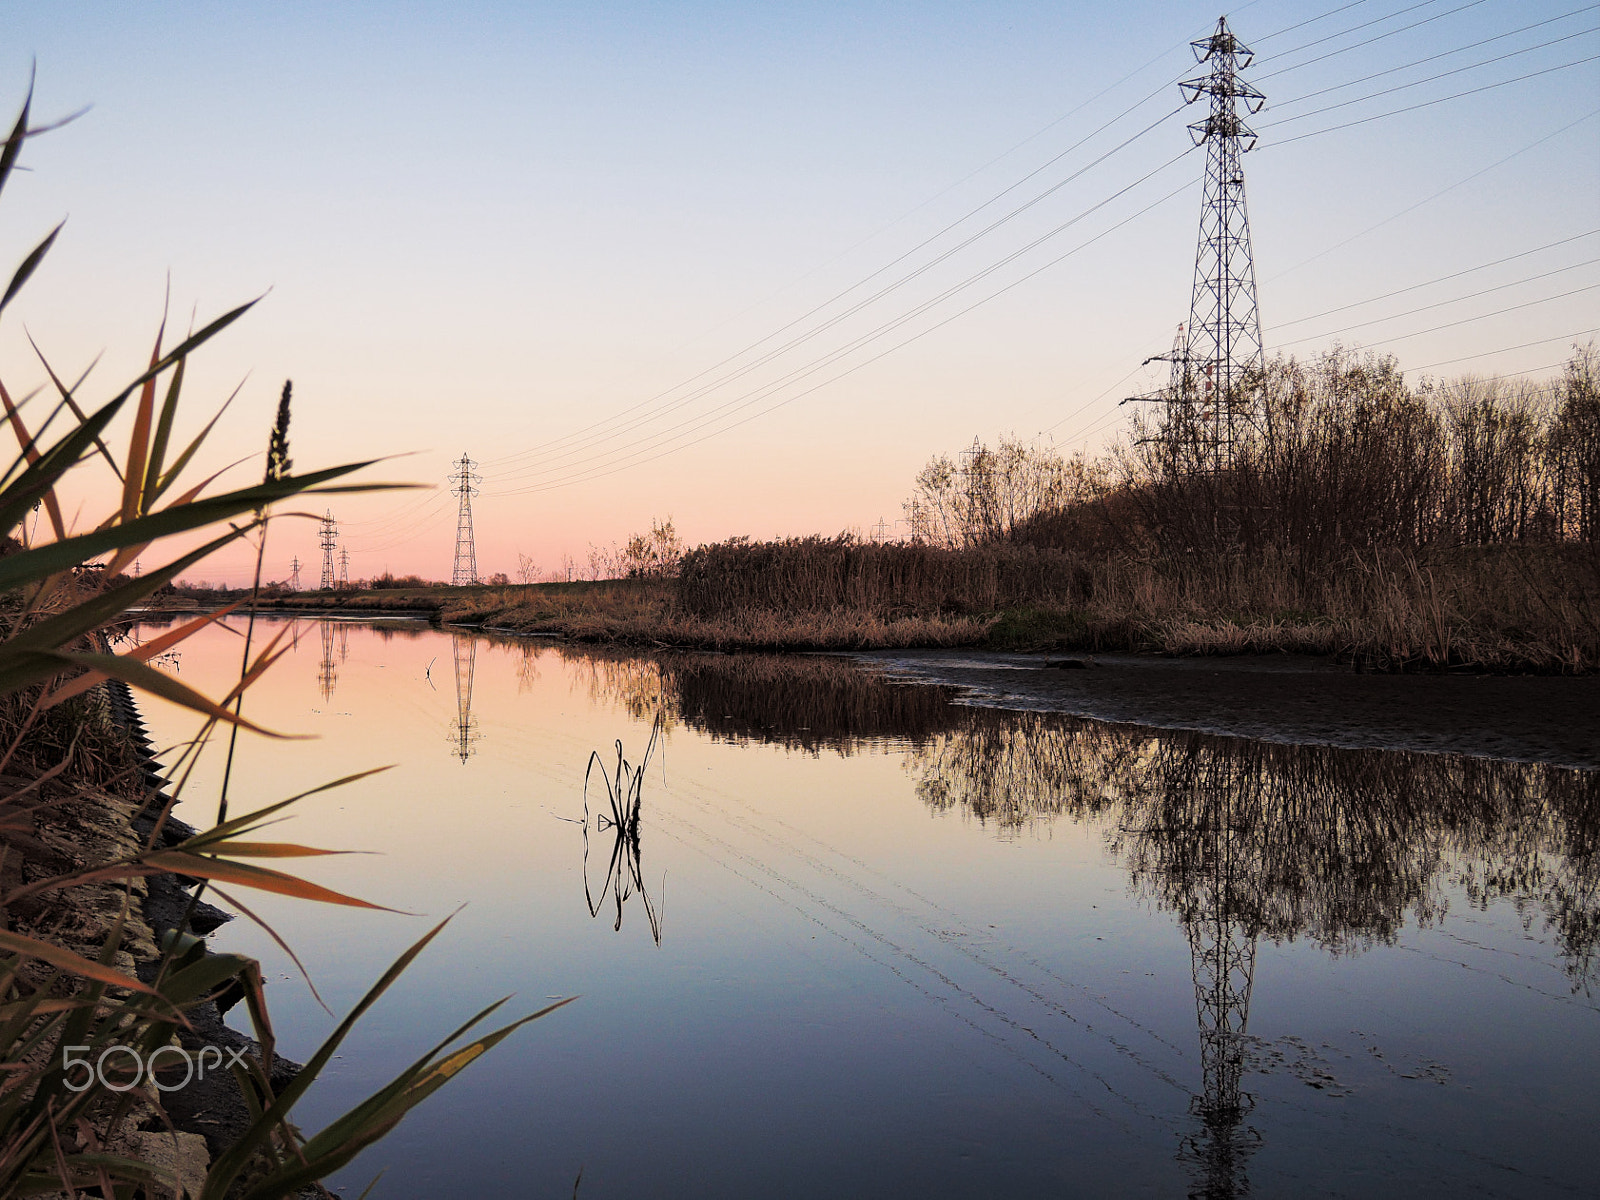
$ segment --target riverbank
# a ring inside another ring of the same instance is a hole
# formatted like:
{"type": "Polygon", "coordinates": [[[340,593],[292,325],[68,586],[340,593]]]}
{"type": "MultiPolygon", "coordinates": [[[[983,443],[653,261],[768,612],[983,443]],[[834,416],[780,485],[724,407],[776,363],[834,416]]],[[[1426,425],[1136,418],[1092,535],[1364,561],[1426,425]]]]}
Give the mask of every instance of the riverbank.
{"type": "MultiPolygon", "coordinates": [[[[1305,576],[1278,562],[1125,560],[1011,546],[958,551],[801,538],[792,542],[704,547],[685,558],[682,577],[521,585],[300,592],[262,598],[261,610],[315,616],[424,616],[436,623],[627,645],[719,650],[808,651],[951,649],[1151,654],[1182,657],[1293,654],[1322,656],[1358,670],[1386,673],[1457,671],[1508,674],[1589,675],[1600,671],[1600,560],[1592,547],[1489,547],[1419,558],[1353,560],[1333,576],[1305,576]]],[[[241,593],[187,592],[174,600],[207,606],[239,600],[241,593]]]]}
{"type": "MultiPolygon", "coordinates": [[[[161,969],[163,941],[181,926],[204,937],[233,916],[191,895],[196,882],[164,871],[125,879],[90,880],[27,895],[24,885],[131,860],[153,845],[158,851],[175,847],[198,831],[170,817],[157,829],[158,818],[167,802],[153,748],[127,685],[111,680],[77,700],[74,745],[85,753],[68,755],[62,771],[38,774],[26,760],[14,763],[0,781],[0,896],[22,891],[24,897],[0,906],[0,928],[109,965],[121,974],[155,986],[161,969]],[[115,947],[105,959],[109,938],[115,947]]],[[[212,1161],[235,1143],[252,1122],[249,1108],[231,1072],[191,1071],[189,1082],[155,1096],[137,1087],[127,1094],[128,1113],[113,1124],[104,1151],[144,1164],[198,1197],[212,1161]]],[[[260,1045],[224,1024],[225,1009],[215,999],[189,1006],[175,1042],[197,1062],[224,1061],[230,1051],[260,1056],[260,1045]]],[[[293,1079],[300,1066],[274,1054],[270,1080],[279,1090],[293,1079]]],[[[32,984],[59,987],[29,965],[22,973],[32,984]]],[[[314,1186],[295,1192],[298,1197],[327,1196],[314,1186]]],[[[50,725],[39,732],[48,741],[50,725]]]]}

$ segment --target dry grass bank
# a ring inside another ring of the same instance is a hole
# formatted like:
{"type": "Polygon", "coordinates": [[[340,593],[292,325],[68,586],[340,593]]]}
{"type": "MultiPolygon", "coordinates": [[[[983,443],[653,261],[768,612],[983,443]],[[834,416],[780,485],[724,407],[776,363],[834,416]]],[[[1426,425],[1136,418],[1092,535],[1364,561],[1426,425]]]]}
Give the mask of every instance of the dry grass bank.
{"type": "Polygon", "coordinates": [[[962,549],[810,538],[777,543],[727,543],[691,552],[679,578],[367,593],[303,594],[284,607],[352,612],[428,611],[436,622],[597,642],[726,650],[867,649],[968,646],[1004,650],[1140,651],[1182,655],[1290,652],[1335,655],[1371,670],[1462,669],[1586,673],[1600,669],[1600,549],[1587,544],[1442,548],[1419,554],[1384,552],[1352,554],[1329,569],[1312,572],[1272,555],[1130,557],[1082,554],[1006,543],[962,549]]]}
{"type": "Polygon", "coordinates": [[[976,617],[933,613],[886,615],[859,608],[839,608],[826,612],[730,607],[706,616],[684,608],[676,581],[644,579],[480,589],[451,595],[437,612],[444,623],[472,624],[523,634],[557,634],[583,641],[728,650],[855,649],[969,645],[980,642],[990,621],[976,617]]]}
{"type": "Polygon", "coordinates": [[[963,549],[857,543],[849,539],[812,539],[757,545],[734,543],[701,549],[687,557],[679,587],[682,610],[710,623],[765,612],[787,612],[790,620],[832,621],[840,611],[884,621],[931,620],[982,626],[981,644],[998,649],[1134,650],[1181,654],[1297,652],[1340,655],[1376,669],[1471,668],[1585,673],[1600,667],[1600,551],[1591,545],[1453,548],[1417,555],[1396,552],[1349,556],[1326,571],[1310,572],[1275,556],[1150,556],[1087,555],[1004,543],[963,549]]]}

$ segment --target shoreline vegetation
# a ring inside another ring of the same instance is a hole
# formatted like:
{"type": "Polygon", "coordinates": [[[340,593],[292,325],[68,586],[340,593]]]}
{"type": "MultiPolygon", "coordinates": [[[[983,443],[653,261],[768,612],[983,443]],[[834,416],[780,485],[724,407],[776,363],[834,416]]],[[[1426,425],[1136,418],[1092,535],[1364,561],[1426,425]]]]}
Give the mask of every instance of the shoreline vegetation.
{"type": "MultiPolygon", "coordinates": [[[[258,483],[218,491],[190,470],[231,396],[186,444],[176,433],[188,425],[183,385],[190,357],[254,306],[251,300],[172,341],[163,315],[146,367],[103,401],[38,354],[46,385],[0,397],[16,450],[0,475],[0,1011],[0,1196],[80,1196],[254,1200],[330,1195],[318,1182],[347,1165],[471,1062],[524,1025],[567,1003],[561,1000],[484,1032],[483,1026],[511,997],[491,1003],[375,1092],[307,1137],[299,1107],[353,1027],[447,924],[448,916],[410,945],[297,1069],[278,1054],[259,961],[210,947],[203,937],[224,915],[201,898],[212,894],[263,929],[293,958],[287,943],[256,917],[239,892],[263,892],[321,904],[380,908],[284,869],[331,851],[254,836],[303,800],[369,774],[363,771],[229,818],[227,768],[217,791],[215,823],[202,831],[172,819],[178,800],[205,800],[184,789],[203,746],[238,732],[276,738],[244,715],[244,696],[281,653],[281,635],[252,644],[253,605],[235,683],[217,700],[196,692],[170,672],[171,650],[225,615],[223,610],[189,619],[138,645],[119,636],[128,618],[206,556],[238,542],[253,546],[259,569],[273,507],[281,501],[406,486],[346,480],[372,462],[355,462],[294,474],[289,443],[291,384],[283,387],[258,483]],[[193,738],[162,749],[163,770],[140,735],[129,687],[189,709],[199,725],[193,738]],[[110,511],[86,514],[78,504],[85,485],[104,470],[116,481],[110,511]],[[243,1005],[253,1036],[233,1033],[220,1018],[233,1003],[243,1005]]],[[[0,189],[26,141],[55,127],[30,124],[31,94],[0,148],[0,189]]],[[[0,298],[4,310],[38,268],[62,229],[59,224],[21,261],[0,298]]]]}
{"type": "MultiPolygon", "coordinates": [[[[705,559],[771,593],[783,579],[806,576],[828,603],[760,596],[747,605],[693,607],[682,579],[626,579],[544,584],[315,591],[262,598],[263,613],[371,618],[421,616],[434,624],[619,645],[727,651],[777,651],[966,648],[1014,652],[1152,653],[1176,656],[1292,653],[1320,655],[1372,671],[1469,669],[1557,674],[1592,674],[1600,663],[1600,632],[1590,614],[1600,611],[1600,566],[1591,547],[1465,549],[1419,558],[1395,555],[1352,561],[1347,572],[1311,590],[1287,572],[1235,561],[1203,569],[1192,563],[1104,560],[1023,548],[966,551],[863,542],[843,536],[734,547],[708,546],[705,559]]],[[[209,609],[228,602],[226,591],[183,589],[148,611],[209,609]]]]}
{"type": "MultiPolygon", "coordinates": [[[[456,588],[388,576],[355,589],[298,593],[268,586],[262,606],[283,611],[426,612],[435,622],[625,644],[723,650],[846,650],[963,647],[1016,651],[1148,652],[1177,655],[1295,652],[1331,656],[1362,671],[1457,670],[1586,674],[1600,670],[1600,353],[1578,346],[1562,374],[1545,382],[1470,378],[1408,385],[1397,360],[1335,350],[1306,363],[1279,358],[1245,380],[1235,397],[1212,397],[1192,379],[1177,378],[1134,418],[1129,436],[1095,459],[1011,440],[933,459],[916,478],[903,541],[871,541],[850,533],[759,542],[741,537],[684,551],[669,518],[617,548],[591,550],[588,580],[537,583],[525,558],[517,585],[501,574],[489,585],[456,588]]],[[[237,595],[202,587],[182,588],[167,602],[203,608],[237,595]]]]}

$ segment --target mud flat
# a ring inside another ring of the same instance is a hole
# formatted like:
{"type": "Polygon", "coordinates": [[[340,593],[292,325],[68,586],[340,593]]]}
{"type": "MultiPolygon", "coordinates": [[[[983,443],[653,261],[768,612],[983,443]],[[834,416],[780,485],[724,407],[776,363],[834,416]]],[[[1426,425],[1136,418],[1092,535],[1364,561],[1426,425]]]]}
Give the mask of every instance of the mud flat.
{"type": "Polygon", "coordinates": [[[898,679],[958,687],[964,703],[1026,711],[1049,711],[1102,720],[1249,738],[1269,742],[1459,754],[1587,769],[1600,769],[1600,679],[1589,677],[1358,674],[1322,658],[1286,655],[1175,659],[1136,655],[1054,656],[956,651],[884,651],[852,655],[898,679]]]}

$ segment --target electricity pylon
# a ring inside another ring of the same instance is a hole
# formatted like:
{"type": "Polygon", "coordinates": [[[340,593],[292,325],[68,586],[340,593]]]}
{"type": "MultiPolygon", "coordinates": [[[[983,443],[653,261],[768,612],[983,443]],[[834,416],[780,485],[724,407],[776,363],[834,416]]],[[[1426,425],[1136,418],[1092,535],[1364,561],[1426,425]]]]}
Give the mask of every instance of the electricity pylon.
{"type": "Polygon", "coordinates": [[[1207,162],[1190,315],[1183,348],[1173,355],[1183,363],[1184,394],[1174,399],[1179,403],[1195,402],[1209,427],[1214,463],[1219,469],[1231,463],[1233,448],[1253,412],[1241,386],[1248,372],[1265,365],[1241,156],[1255,145],[1256,135],[1243,118],[1261,109],[1265,96],[1237,74],[1251,63],[1254,54],[1231,33],[1223,16],[1210,36],[1191,43],[1199,63],[1209,65],[1209,72],[1179,84],[1186,104],[1209,98],[1208,116],[1188,127],[1195,144],[1207,147],[1207,162]]]}
{"type": "Polygon", "coordinates": [[[473,532],[471,499],[479,490],[473,485],[482,479],[473,470],[475,463],[465,453],[455,464],[456,471],[451,492],[459,497],[458,524],[452,582],[453,587],[478,583],[473,532]]]}
{"type": "Polygon", "coordinates": [[[341,548],[339,557],[338,588],[345,589],[349,587],[349,574],[348,570],[349,556],[347,548],[341,548]]]}
{"type": "Polygon", "coordinates": [[[473,746],[479,737],[471,712],[473,684],[477,638],[452,632],[452,645],[458,706],[458,715],[453,738],[459,758],[464,765],[473,752],[473,746]]]}
{"type": "Polygon", "coordinates": [[[296,591],[300,590],[300,574],[301,564],[297,555],[292,559],[291,574],[289,585],[290,589],[296,591]]]}
{"type": "Polygon", "coordinates": [[[322,569],[319,590],[332,590],[336,585],[337,579],[335,565],[334,553],[337,546],[337,527],[329,509],[321,520],[320,533],[320,542],[323,553],[322,569]]]}

